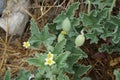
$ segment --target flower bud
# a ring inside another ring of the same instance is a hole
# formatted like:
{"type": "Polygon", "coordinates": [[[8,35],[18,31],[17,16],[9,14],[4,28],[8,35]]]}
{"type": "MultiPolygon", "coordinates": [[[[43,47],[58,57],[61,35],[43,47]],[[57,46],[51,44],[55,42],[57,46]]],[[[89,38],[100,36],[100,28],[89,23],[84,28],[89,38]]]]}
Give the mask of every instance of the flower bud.
{"type": "Polygon", "coordinates": [[[78,47],[82,46],[85,41],[85,37],[84,34],[79,34],[75,40],[75,44],[77,48],[78,47]]]}
{"type": "Polygon", "coordinates": [[[69,32],[71,28],[71,24],[69,18],[67,18],[69,17],[65,18],[62,24],[62,27],[63,31],[69,32]]]}
{"type": "Polygon", "coordinates": [[[58,42],[59,42],[65,39],[65,36],[64,35],[60,33],[58,37],[58,42]]]}

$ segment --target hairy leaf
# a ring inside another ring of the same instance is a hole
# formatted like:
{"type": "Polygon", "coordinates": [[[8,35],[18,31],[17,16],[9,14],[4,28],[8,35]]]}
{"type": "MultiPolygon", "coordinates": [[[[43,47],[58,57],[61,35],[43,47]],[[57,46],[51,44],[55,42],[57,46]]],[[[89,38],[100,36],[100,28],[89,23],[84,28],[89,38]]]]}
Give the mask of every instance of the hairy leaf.
{"type": "Polygon", "coordinates": [[[120,72],[118,70],[114,70],[115,80],[119,80],[120,78],[120,72]]]}
{"type": "Polygon", "coordinates": [[[30,72],[25,72],[25,70],[23,68],[20,72],[20,73],[16,79],[17,80],[29,80],[30,74],[31,76],[30,72]]]}
{"type": "Polygon", "coordinates": [[[63,51],[64,46],[65,48],[66,40],[63,40],[58,43],[56,45],[54,49],[53,54],[61,54],[63,51]]]}
{"type": "Polygon", "coordinates": [[[57,78],[57,80],[70,80],[68,76],[60,72],[57,78]]]}
{"type": "Polygon", "coordinates": [[[92,79],[88,77],[84,77],[80,80],[90,80],[92,79]]]}
{"type": "MultiPolygon", "coordinates": [[[[41,32],[40,31],[38,31],[38,28],[35,28],[35,29],[34,28],[31,28],[31,31],[34,31],[35,30],[36,32],[36,33],[31,35],[31,37],[29,38],[29,41],[32,47],[39,48],[40,47],[41,43],[48,44],[51,45],[53,43],[53,40],[55,40],[55,35],[49,33],[49,30],[47,24],[46,26],[45,25],[41,32]],[[33,30],[32,29],[33,29],[33,30]]],[[[34,26],[34,27],[37,27],[37,26],[34,26]]],[[[34,33],[34,32],[31,32],[34,33]]]]}
{"type": "Polygon", "coordinates": [[[9,67],[5,74],[4,79],[5,80],[11,80],[11,75],[9,67]]]}
{"type": "Polygon", "coordinates": [[[85,58],[87,58],[87,54],[80,49],[74,48],[71,50],[71,55],[68,57],[67,62],[68,63],[70,68],[73,67],[73,64],[77,63],[78,60],[85,58]]]}
{"type": "Polygon", "coordinates": [[[33,19],[31,19],[30,24],[31,35],[35,35],[39,33],[40,33],[39,30],[38,25],[37,27],[37,23],[36,25],[33,19]]]}
{"type": "Polygon", "coordinates": [[[65,63],[67,59],[70,54],[70,52],[66,51],[66,52],[59,54],[55,59],[55,60],[58,66],[59,65],[65,63]]]}
{"type": "Polygon", "coordinates": [[[74,66],[75,73],[74,76],[74,80],[78,80],[80,77],[81,76],[87,73],[87,71],[91,68],[90,64],[89,66],[82,65],[81,64],[74,66]]]}
{"type": "Polygon", "coordinates": [[[31,65],[35,65],[34,66],[40,67],[44,66],[46,55],[39,54],[39,56],[37,53],[35,58],[30,58],[26,61],[31,65]]]}
{"type": "Polygon", "coordinates": [[[66,11],[66,16],[70,17],[69,18],[74,16],[75,11],[78,9],[79,3],[80,2],[75,2],[75,3],[68,7],[68,9],[66,11]]]}

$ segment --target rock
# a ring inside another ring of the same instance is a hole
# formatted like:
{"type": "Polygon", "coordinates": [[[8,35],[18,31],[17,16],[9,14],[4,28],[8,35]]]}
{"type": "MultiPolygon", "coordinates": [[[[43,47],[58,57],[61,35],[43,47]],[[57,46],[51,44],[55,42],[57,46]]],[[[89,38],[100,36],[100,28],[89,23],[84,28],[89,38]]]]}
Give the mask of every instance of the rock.
{"type": "Polygon", "coordinates": [[[6,0],[0,0],[0,15],[1,15],[5,7],[6,0]]]}
{"type": "Polygon", "coordinates": [[[20,35],[21,36],[22,35],[25,28],[26,24],[29,20],[29,16],[28,15],[25,11],[26,10],[28,10],[30,4],[30,0],[8,0],[7,3],[6,7],[3,11],[2,16],[0,19],[0,27],[11,35],[20,35]]]}

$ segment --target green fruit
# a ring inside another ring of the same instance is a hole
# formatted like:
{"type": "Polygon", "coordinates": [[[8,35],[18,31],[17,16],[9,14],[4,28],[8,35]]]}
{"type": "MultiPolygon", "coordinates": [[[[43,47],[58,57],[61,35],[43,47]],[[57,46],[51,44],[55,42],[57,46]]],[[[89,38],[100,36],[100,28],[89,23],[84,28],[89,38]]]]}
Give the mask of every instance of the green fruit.
{"type": "Polygon", "coordinates": [[[85,41],[85,39],[84,34],[80,34],[80,36],[79,34],[75,40],[75,44],[77,48],[78,47],[82,46],[85,41]]]}
{"type": "Polygon", "coordinates": [[[65,37],[64,35],[60,33],[58,37],[58,43],[66,38],[65,37]]]}
{"type": "Polygon", "coordinates": [[[69,18],[67,18],[69,17],[65,18],[62,24],[62,27],[63,31],[69,32],[71,28],[71,24],[69,18]]]}

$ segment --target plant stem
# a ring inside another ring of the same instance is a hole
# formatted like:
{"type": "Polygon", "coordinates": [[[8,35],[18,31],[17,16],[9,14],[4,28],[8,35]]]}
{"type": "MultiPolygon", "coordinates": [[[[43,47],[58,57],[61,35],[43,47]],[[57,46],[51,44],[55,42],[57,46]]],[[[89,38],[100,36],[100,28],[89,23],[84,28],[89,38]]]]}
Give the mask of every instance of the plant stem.
{"type": "Polygon", "coordinates": [[[91,8],[91,4],[90,0],[88,0],[88,16],[90,13],[91,8]]]}
{"type": "Polygon", "coordinates": [[[84,29],[81,30],[81,35],[84,35],[84,29]]]}

